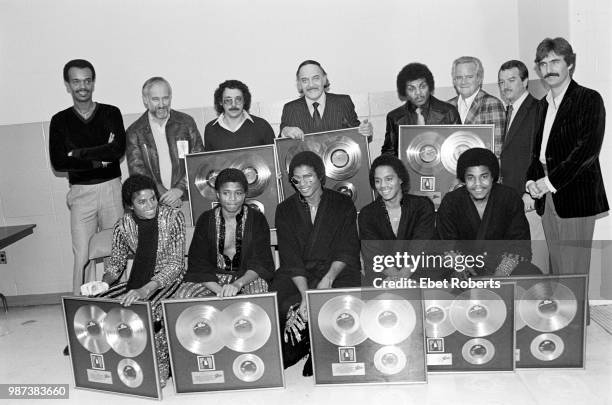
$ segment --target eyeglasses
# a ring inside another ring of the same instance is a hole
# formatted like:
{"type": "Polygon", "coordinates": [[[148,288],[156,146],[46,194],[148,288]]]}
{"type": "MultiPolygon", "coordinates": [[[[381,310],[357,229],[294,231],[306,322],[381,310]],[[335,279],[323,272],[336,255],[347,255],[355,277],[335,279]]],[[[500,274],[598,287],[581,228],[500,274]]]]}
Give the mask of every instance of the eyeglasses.
{"type": "Polygon", "coordinates": [[[295,185],[296,185],[300,184],[303,180],[306,184],[309,184],[313,182],[315,177],[314,174],[307,174],[305,175],[300,177],[294,176],[290,178],[291,183],[295,185]]]}
{"type": "Polygon", "coordinates": [[[227,98],[223,99],[223,104],[226,106],[230,106],[234,104],[238,105],[242,105],[244,101],[243,98],[244,97],[238,96],[234,98],[227,98]]]}

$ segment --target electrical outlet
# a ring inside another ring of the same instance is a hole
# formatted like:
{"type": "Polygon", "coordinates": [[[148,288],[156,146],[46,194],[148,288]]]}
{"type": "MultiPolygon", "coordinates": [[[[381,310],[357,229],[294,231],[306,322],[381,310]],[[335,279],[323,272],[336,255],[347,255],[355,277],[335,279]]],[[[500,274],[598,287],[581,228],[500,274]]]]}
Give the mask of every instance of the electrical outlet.
{"type": "Polygon", "coordinates": [[[6,252],[4,251],[0,251],[0,264],[5,264],[7,263],[7,259],[6,252]]]}

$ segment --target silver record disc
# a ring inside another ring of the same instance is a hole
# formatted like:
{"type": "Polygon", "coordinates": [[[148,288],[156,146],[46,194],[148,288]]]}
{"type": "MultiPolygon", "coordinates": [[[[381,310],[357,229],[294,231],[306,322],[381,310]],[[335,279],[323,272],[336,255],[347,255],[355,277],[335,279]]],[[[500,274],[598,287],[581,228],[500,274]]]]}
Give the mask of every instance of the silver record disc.
{"type": "Polygon", "coordinates": [[[438,338],[445,337],[455,332],[455,328],[451,322],[449,312],[451,304],[455,297],[447,291],[439,290],[426,290],[423,292],[424,300],[425,324],[427,337],[438,338]]]}
{"type": "Polygon", "coordinates": [[[564,342],[558,335],[551,333],[545,333],[537,336],[531,341],[530,348],[531,354],[537,359],[544,361],[551,361],[560,357],[564,351],[564,342]]]}
{"type": "Polygon", "coordinates": [[[177,338],[182,346],[191,353],[199,355],[204,355],[213,354],[224,348],[223,331],[227,326],[227,320],[223,313],[213,306],[204,304],[199,304],[187,308],[181,312],[176,321],[175,327],[175,331],[177,338]]]}
{"type": "Polygon", "coordinates": [[[431,176],[435,173],[441,160],[441,146],[445,139],[438,132],[432,131],[426,131],[414,137],[405,150],[406,156],[406,160],[409,166],[418,173],[424,176],[431,176]]]}
{"type": "Polygon", "coordinates": [[[375,368],[384,374],[389,375],[393,375],[399,373],[406,367],[407,361],[405,353],[397,346],[383,346],[375,352],[373,361],[374,361],[375,368]]]}
{"type": "Polygon", "coordinates": [[[356,201],[358,195],[356,187],[351,182],[345,181],[341,181],[343,182],[339,182],[332,186],[332,190],[339,192],[348,196],[354,201],[356,201]]]}
{"type": "Polygon", "coordinates": [[[520,314],[519,307],[521,301],[525,293],[525,289],[520,286],[516,285],[514,290],[515,292],[515,330],[517,331],[522,329],[526,324],[520,314]]]}
{"type": "Polygon", "coordinates": [[[259,349],[270,339],[272,327],[270,318],[262,307],[251,302],[239,302],[226,307],[223,311],[227,323],[224,329],[223,340],[226,346],[231,349],[238,352],[251,352],[259,349]]]}
{"type": "Polygon", "coordinates": [[[232,368],[235,376],[239,379],[246,382],[253,382],[259,380],[263,375],[265,371],[265,365],[262,359],[257,355],[250,353],[240,354],[234,361],[232,368]]]}
{"type": "Polygon", "coordinates": [[[139,387],[142,383],[144,379],[143,372],[141,366],[137,362],[132,359],[122,359],[117,366],[117,373],[121,381],[127,386],[131,388],[135,388],[139,387]]]}
{"type": "Polygon", "coordinates": [[[110,348],[103,331],[104,320],[107,314],[102,309],[95,305],[84,305],[77,310],[74,317],[73,326],[75,335],[80,344],[89,352],[101,354],[107,352],[110,348]]]}
{"type": "Polygon", "coordinates": [[[347,180],[356,174],[361,166],[361,162],[362,158],[359,146],[354,140],[346,136],[338,136],[329,137],[323,141],[323,146],[324,150],[323,157],[323,161],[325,166],[326,176],[332,179],[339,181],[347,180]]]}
{"type": "Polygon", "coordinates": [[[289,147],[285,156],[284,165],[285,173],[289,179],[293,176],[289,171],[290,163],[294,156],[303,151],[311,151],[315,153],[323,159],[324,149],[322,142],[311,139],[313,137],[307,137],[302,141],[297,141],[295,145],[289,147]]]}
{"type": "Polygon", "coordinates": [[[441,161],[445,169],[452,174],[456,174],[456,169],[458,158],[465,150],[473,148],[484,148],[486,147],[482,139],[472,132],[464,130],[458,130],[448,137],[446,139],[442,144],[441,149],[441,161]]]}
{"type": "Polygon", "coordinates": [[[265,159],[258,155],[252,154],[242,154],[231,162],[229,167],[236,168],[242,171],[245,175],[248,185],[247,198],[252,198],[261,195],[267,188],[271,182],[273,173],[265,159]]]}
{"type": "Polygon", "coordinates": [[[412,304],[408,301],[399,296],[385,292],[374,299],[367,301],[361,313],[362,327],[367,337],[379,344],[390,345],[396,344],[401,342],[408,338],[413,331],[416,325],[416,314],[412,304]]]}
{"type": "Polygon", "coordinates": [[[125,308],[113,308],[108,312],[103,328],[108,342],[115,352],[124,357],[133,357],[137,356],[143,352],[147,344],[147,332],[144,321],[133,311],[125,308]]]}
{"type": "Polygon", "coordinates": [[[195,173],[194,183],[199,193],[205,198],[211,200],[216,200],[215,180],[218,175],[223,169],[230,167],[230,162],[222,156],[209,156],[200,164],[195,173]]]}
{"type": "Polygon", "coordinates": [[[577,312],[577,301],[575,296],[571,290],[566,286],[555,281],[543,281],[533,285],[524,293],[522,299],[519,303],[519,312],[520,316],[529,327],[540,332],[553,332],[562,329],[571,323],[577,312]]]}
{"type": "Polygon", "coordinates": [[[319,312],[318,317],[318,326],[323,336],[330,342],[339,346],[353,346],[362,343],[367,337],[362,327],[361,317],[360,316],[364,307],[364,301],[351,295],[341,295],[332,298],[323,304],[319,312]]]}
{"type": "Polygon", "coordinates": [[[507,315],[507,308],[504,302],[500,296],[492,291],[485,289],[472,289],[459,294],[450,307],[450,318],[453,325],[459,332],[465,335],[473,337],[481,337],[489,335],[497,331],[505,322],[507,315]]]}
{"type": "Polygon", "coordinates": [[[462,355],[465,360],[470,363],[476,365],[482,365],[487,363],[494,357],[495,353],[495,347],[489,340],[481,338],[476,338],[468,340],[463,346],[462,349],[462,355]]]}

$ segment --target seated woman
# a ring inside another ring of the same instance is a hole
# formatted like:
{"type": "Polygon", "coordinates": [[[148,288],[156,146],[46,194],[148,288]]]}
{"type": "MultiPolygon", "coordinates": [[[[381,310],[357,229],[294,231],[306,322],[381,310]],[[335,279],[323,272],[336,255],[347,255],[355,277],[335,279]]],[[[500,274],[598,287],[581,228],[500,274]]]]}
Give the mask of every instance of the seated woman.
{"type": "Polygon", "coordinates": [[[122,198],[127,211],[114,227],[111,256],[105,264],[105,271],[102,281],[112,286],[102,297],[118,298],[125,307],[138,300],[151,300],[155,326],[155,348],[158,361],[159,373],[161,385],[165,386],[169,373],[168,350],[165,332],[163,328],[163,316],[160,300],[170,296],[178,285],[184,271],[185,237],[185,221],[182,212],[163,205],[158,205],[158,194],[156,186],[151,178],[141,175],[133,175],[126,180],[122,187],[122,198]],[[128,282],[113,286],[126,268],[129,253],[135,254],[128,282]]]}
{"type": "MultiPolygon", "coordinates": [[[[384,254],[381,250],[400,251],[407,251],[418,255],[426,248],[427,241],[433,239],[435,232],[435,212],[433,202],[427,197],[409,194],[410,179],[407,171],[401,160],[392,155],[381,155],[375,159],[371,165],[369,177],[371,187],[376,190],[377,194],[375,201],[362,208],[358,216],[359,236],[362,241],[362,252],[366,266],[366,277],[370,276],[366,265],[372,261],[367,259],[372,254],[384,254]],[[374,242],[377,241],[394,241],[398,243],[374,242]]],[[[408,270],[386,269],[384,272],[387,277],[408,277],[413,274],[408,270]]]]}
{"type": "Polygon", "coordinates": [[[512,274],[538,274],[539,272],[530,262],[531,254],[529,226],[524,211],[524,205],[521,198],[515,190],[510,187],[497,183],[499,176],[499,166],[497,158],[490,150],[482,148],[471,148],[462,153],[457,162],[457,178],[466,185],[446,194],[442,201],[437,214],[437,232],[440,239],[456,241],[453,250],[462,254],[485,254],[484,266],[480,269],[470,269],[471,275],[508,276],[512,274]]]}
{"type": "MultiPolygon", "coordinates": [[[[295,155],[289,164],[289,173],[296,192],[277,206],[275,219],[277,230],[280,267],[275,276],[272,290],[277,292],[281,331],[285,331],[285,338],[282,344],[284,367],[288,368],[310,353],[308,331],[305,326],[308,316],[305,290],[350,287],[358,287],[361,282],[359,254],[359,243],[356,224],[356,210],[351,199],[347,196],[323,187],[325,180],[325,168],[322,160],[315,152],[305,151],[295,155]]],[[[309,357],[302,372],[304,376],[312,376],[312,364],[309,357]]]]}
{"type": "Polygon", "coordinates": [[[243,172],[234,168],[221,170],[215,181],[215,185],[219,206],[203,213],[197,221],[188,255],[188,269],[183,282],[175,294],[175,298],[187,298],[211,296],[230,297],[240,293],[251,294],[267,292],[268,288],[267,281],[271,280],[274,270],[274,264],[271,251],[269,226],[264,215],[244,203],[248,188],[247,180],[243,172]]]}

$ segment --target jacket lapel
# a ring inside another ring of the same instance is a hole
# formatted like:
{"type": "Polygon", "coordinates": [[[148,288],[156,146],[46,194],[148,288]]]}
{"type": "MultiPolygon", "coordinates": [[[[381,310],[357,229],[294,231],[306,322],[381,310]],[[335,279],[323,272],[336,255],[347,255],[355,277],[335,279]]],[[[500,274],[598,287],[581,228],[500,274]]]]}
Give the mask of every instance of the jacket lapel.
{"type": "Polygon", "coordinates": [[[514,136],[517,132],[526,116],[533,103],[535,100],[529,93],[526,98],[521,105],[508,130],[508,132],[505,137],[504,144],[503,146],[506,147],[511,141],[514,136]]]}
{"type": "MultiPolygon", "coordinates": [[[[569,116],[569,110],[570,112],[574,103],[574,93],[577,87],[576,81],[571,80],[571,81],[559,107],[552,126],[550,134],[552,136],[558,132],[561,122],[565,117],[569,116]]],[[[552,144],[551,143],[549,138],[548,145],[552,144]]]]}
{"type": "Polygon", "coordinates": [[[477,124],[476,119],[484,94],[481,89],[479,90],[469,110],[465,120],[464,124],[477,124]]]}

